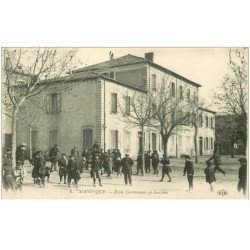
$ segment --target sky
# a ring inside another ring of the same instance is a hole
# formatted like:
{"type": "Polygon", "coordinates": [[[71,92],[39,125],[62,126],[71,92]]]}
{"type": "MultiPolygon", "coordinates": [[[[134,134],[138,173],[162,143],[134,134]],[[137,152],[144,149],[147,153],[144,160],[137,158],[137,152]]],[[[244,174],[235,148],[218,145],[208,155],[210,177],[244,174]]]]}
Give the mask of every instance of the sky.
{"type": "Polygon", "coordinates": [[[114,59],[128,54],[132,54],[137,56],[144,57],[144,54],[148,52],[154,52],[154,62],[175,72],[189,79],[202,85],[199,91],[200,97],[206,99],[206,103],[215,109],[212,98],[213,96],[213,91],[216,91],[216,87],[220,84],[224,76],[228,71],[228,58],[229,48],[79,48],[77,53],[76,58],[81,60],[83,66],[98,63],[109,60],[109,51],[113,51],[114,59]]]}

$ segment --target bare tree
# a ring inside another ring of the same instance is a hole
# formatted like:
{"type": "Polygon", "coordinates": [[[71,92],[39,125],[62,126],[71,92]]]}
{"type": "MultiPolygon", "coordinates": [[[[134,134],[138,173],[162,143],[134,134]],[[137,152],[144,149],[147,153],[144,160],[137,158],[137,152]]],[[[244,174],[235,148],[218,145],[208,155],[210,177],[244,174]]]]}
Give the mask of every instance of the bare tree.
{"type": "Polygon", "coordinates": [[[209,106],[205,107],[204,101],[200,101],[198,97],[197,96],[194,96],[189,100],[188,105],[189,109],[187,118],[189,123],[194,127],[194,135],[193,139],[194,143],[195,159],[195,163],[198,163],[198,132],[199,126],[202,126],[203,122],[203,120],[204,110],[208,108],[208,107],[209,106]]]}
{"type": "Polygon", "coordinates": [[[67,72],[67,76],[61,84],[71,78],[72,74],[72,60],[75,56],[76,50],[70,50],[66,52],[61,52],[54,49],[47,48],[29,49],[9,49],[5,48],[3,51],[4,56],[3,67],[3,102],[4,114],[11,118],[12,148],[12,166],[15,167],[16,163],[16,137],[17,121],[20,108],[28,100],[37,96],[52,84],[56,83],[49,81],[49,78],[58,77],[67,72]]]}
{"type": "Polygon", "coordinates": [[[219,87],[219,92],[214,94],[214,95],[222,113],[227,114],[234,114],[239,127],[242,140],[243,140],[245,151],[246,153],[247,139],[247,130],[248,94],[248,64],[247,51],[246,47],[241,49],[230,49],[229,54],[229,64],[228,62],[229,69],[229,73],[225,75],[225,76],[219,87]]]}
{"type": "Polygon", "coordinates": [[[142,165],[142,175],[144,175],[145,165],[145,159],[144,155],[145,147],[145,130],[147,126],[150,126],[150,122],[152,118],[152,117],[156,114],[152,113],[152,108],[150,100],[150,96],[146,93],[142,92],[134,92],[131,97],[127,92],[123,97],[124,103],[119,103],[119,108],[122,114],[123,120],[128,123],[129,126],[138,127],[139,127],[141,131],[142,141],[141,145],[142,165]]]}
{"type": "Polygon", "coordinates": [[[176,88],[172,88],[171,84],[175,81],[169,76],[159,87],[156,91],[151,92],[150,97],[151,95],[151,104],[154,110],[155,110],[153,118],[150,123],[159,130],[162,138],[163,144],[164,154],[168,155],[167,154],[167,147],[170,136],[174,133],[174,130],[178,127],[182,125],[186,125],[186,121],[188,116],[188,107],[186,104],[184,96],[185,86],[181,88],[181,92],[177,93],[176,88]]]}

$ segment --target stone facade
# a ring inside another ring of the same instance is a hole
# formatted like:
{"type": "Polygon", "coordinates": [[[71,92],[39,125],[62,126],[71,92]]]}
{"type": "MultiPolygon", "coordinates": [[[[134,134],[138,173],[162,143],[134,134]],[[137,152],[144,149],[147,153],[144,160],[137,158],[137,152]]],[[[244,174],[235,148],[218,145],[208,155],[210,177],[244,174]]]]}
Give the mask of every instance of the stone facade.
{"type": "MultiPolygon", "coordinates": [[[[52,86],[42,93],[40,97],[45,99],[51,97],[52,99],[47,99],[49,103],[57,95],[57,99],[60,95],[60,110],[54,113],[48,112],[39,114],[42,122],[33,126],[34,135],[33,144],[42,150],[49,150],[53,143],[57,143],[62,152],[69,154],[74,145],[77,145],[81,152],[84,147],[91,147],[95,141],[105,150],[116,148],[120,149],[123,155],[128,152],[134,158],[139,151],[141,134],[139,127],[133,127],[125,122],[120,111],[112,112],[112,98],[117,98],[117,105],[124,105],[124,95],[132,95],[134,91],[153,91],[153,87],[157,88],[160,83],[166,79],[171,84],[174,82],[177,94],[181,85],[185,95],[188,90],[191,95],[198,95],[199,84],[195,85],[176,75],[172,75],[158,67],[147,63],[134,64],[94,70],[99,75],[92,79],[84,79],[67,83],[67,87],[71,91],[64,90],[65,85],[60,85],[60,88],[52,86]]],[[[190,126],[180,126],[173,131],[168,143],[168,155],[180,157],[183,154],[194,154],[194,129],[190,126]]],[[[208,155],[212,154],[214,139],[214,125],[206,128],[205,123],[199,128],[198,137],[203,139],[198,143],[199,153],[203,155],[208,155]]],[[[162,140],[158,130],[151,128],[146,128],[145,135],[145,150],[150,150],[157,149],[162,156],[163,150],[162,140]]],[[[29,130],[20,120],[18,123],[18,143],[26,142],[29,147],[29,130]]],[[[204,114],[214,121],[214,113],[207,110],[204,114]]]]}

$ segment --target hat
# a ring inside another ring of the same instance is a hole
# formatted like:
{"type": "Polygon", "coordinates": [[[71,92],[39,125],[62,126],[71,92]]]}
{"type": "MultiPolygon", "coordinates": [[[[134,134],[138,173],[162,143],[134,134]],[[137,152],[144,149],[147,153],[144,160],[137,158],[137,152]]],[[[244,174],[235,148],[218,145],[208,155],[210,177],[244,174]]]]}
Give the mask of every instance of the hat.
{"type": "Polygon", "coordinates": [[[19,160],[18,159],[16,163],[22,165],[23,163],[23,162],[19,160]]]}
{"type": "Polygon", "coordinates": [[[58,146],[58,144],[53,145],[56,146],[58,146]]]}
{"type": "Polygon", "coordinates": [[[188,155],[184,155],[186,156],[183,158],[190,159],[192,158],[188,155]]]}
{"type": "Polygon", "coordinates": [[[241,158],[238,160],[242,163],[248,164],[247,163],[247,159],[245,158],[241,158]]]}
{"type": "Polygon", "coordinates": [[[125,156],[129,156],[128,152],[127,154],[126,152],[125,156]]]}
{"type": "Polygon", "coordinates": [[[152,151],[155,152],[157,152],[157,150],[152,151]]]}
{"type": "Polygon", "coordinates": [[[66,154],[64,153],[62,153],[62,157],[63,155],[66,156],[66,154]]]}

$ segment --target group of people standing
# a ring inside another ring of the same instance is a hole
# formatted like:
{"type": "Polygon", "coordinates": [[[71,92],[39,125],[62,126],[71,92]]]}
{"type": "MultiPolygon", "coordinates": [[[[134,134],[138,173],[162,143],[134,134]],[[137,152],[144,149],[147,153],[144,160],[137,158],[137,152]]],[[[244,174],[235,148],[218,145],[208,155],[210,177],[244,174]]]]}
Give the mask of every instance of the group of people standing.
{"type": "MultiPolygon", "coordinates": [[[[111,178],[111,174],[115,173],[117,177],[124,175],[125,185],[129,184],[132,185],[132,167],[135,163],[127,153],[123,159],[119,149],[109,150],[105,153],[99,146],[96,141],[91,149],[85,148],[81,155],[76,145],[72,149],[68,157],[65,153],[60,154],[60,150],[57,144],[50,149],[49,153],[40,151],[35,149],[30,160],[31,165],[33,166],[32,175],[34,183],[41,187],[45,187],[45,178],[49,183],[51,172],[58,171],[59,177],[59,184],[63,183],[71,187],[72,181],[77,188],[83,169],[88,170],[90,166],[90,175],[93,180],[93,185],[96,186],[96,180],[98,180],[100,186],[102,186],[101,176],[106,173],[108,178],[111,178]],[[45,164],[50,161],[50,165],[45,164]],[[57,169],[59,166],[59,172],[57,169]]],[[[22,190],[23,179],[26,173],[24,166],[26,144],[24,143],[17,147],[16,154],[16,166],[13,170],[11,162],[11,152],[9,149],[3,156],[3,186],[6,190],[10,189],[14,191],[18,189],[22,190]]],[[[144,153],[145,173],[151,173],[151,164],[152,166],[154,175],[158,176],[159,170],[159,164],[162,164],[162,176],[159,181],[163,181],[166,174],[168,177],[168,182],[172,181],[170,174],[172,171],[170,165],[170,159],[164,154],[161,160],[156,149],[151,155],[149,151],[144,153]]],[[[217,149],[212,156],[206,162],[206,167],[204,171],[206,177],[206,181],[210,186],[210,191],[214,191],[212,183],[216,181],[215,172],[217,171],[222,172],[225,177],[225,172],[221,167],[221,160],[217,149]]],[[[246,158],[239,159],[241,166],[239,170],[239,181],[237,189],[240,193],[241,189],[246,195],[247,177],[247,162],[246,158]]],[[[183,175],[187,175],[187,179],[189,184],[189,191],[193,190],[194,165],[189,155],[185,155],[185,163],[183,175]]],[[[139,152],[137,159],[137,175],[143,172],[143,156],[139,152]]]]}

